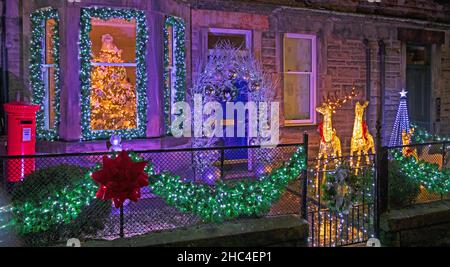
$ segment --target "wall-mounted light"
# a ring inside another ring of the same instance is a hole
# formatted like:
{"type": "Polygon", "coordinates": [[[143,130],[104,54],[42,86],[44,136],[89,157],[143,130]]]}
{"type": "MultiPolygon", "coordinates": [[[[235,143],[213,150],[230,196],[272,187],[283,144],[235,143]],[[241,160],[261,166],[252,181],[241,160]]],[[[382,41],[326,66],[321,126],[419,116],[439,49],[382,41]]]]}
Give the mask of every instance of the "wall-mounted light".
{"type": "Polygon", "coordinates": [[[118,152],[122,151],[122,140],[120,136],[118,135],[112,135],[110,139],[110,145],[109,150],[114,152],[118,152]]]}

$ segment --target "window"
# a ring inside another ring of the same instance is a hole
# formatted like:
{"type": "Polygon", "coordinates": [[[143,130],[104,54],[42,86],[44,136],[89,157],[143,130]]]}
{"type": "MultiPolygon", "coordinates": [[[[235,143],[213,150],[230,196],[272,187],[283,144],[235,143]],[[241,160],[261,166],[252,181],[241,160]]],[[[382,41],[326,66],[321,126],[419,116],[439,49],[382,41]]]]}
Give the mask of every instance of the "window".
{"type": "Polygon", "coordinates": [[[233,46],[247,52],[251,51],[252,46],[251,45],[251,32],[252,31],[248,30],[228,29],[210,28],[208,34],[208,49],[210,50],[214,49],[217,44],[223,42],[229,42],[233,46]]]}
{"type": "Polygon", "coordinates": [[[43,62],[42,69],[43,79],[45,90],[44,101],[44,128],[48,130],[54,129],[55,123],[55,69],[55,64],[53,52],[54,48],[53,37],[54,39],[54,28],[56,24],[55,19],[47,19],[45,23],[45,37],[43,41],[43,62]]]}
{"type": "Polygon", "coordinates": [[[106,20],[95,18],[91,18],[92,29],[90,33],[90,38],[92,46],[91,69],[91,92],[90,96],[91,118],[91,129],[95,131],[104,130],[124,130],[137,128],[137,105],[136,82],[136,19],[127,20],[119,18],[113,18],[106,20]]]}
{"type": "Polygon", "coordinates": [[[292,34],[286,34],[284,38],[284,108],[285,122],[287,125],[306,124],[314,124],[316,121],[315,106],[316,108],[316,37],[312,35],[292,34]]]}
{"type": "MultiPolygon", "coordinates": [[[[168,39],[168,56],[167,54],[168,60],[168,65],[167,70],[169,73],[167,80],[167,86],[171,89],[169,90],[170,98],[169,96],[171,106],[173,105],[172,104],[176,102],[175,96],[176,92],[175,87],[175,83],[177,78],[176,75],[176,61],[174,53],[176,49],[176,45],[175,41],[176,37],[176,32],[174,32],[174,28],[172,25],[167,27],[168,39]]],[[[171,118],[171,122],[172,120],[174,118],[171,118]]]]}

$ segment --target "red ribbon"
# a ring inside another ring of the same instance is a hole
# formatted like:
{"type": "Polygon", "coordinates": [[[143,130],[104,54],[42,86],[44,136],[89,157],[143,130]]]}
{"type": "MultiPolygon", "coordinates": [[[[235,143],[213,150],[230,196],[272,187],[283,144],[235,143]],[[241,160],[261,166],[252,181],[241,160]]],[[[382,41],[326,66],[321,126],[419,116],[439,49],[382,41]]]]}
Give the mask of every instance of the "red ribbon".
{"type": "Polygon", "coordinates": [[[368,140],[367,134],[368,136],[368,130],[366,121],[364,121],[362,122],[362,126],[363,136],[366,141],[368,140]]]}
{"type": "Polygon", "coordinates": [[[321,122],[318,127],[318,130],[320,135],[323,142],[326,142],[324,135],[324,129],[323,131],[324,125],[324,124],[325,123],[321,122]]]}

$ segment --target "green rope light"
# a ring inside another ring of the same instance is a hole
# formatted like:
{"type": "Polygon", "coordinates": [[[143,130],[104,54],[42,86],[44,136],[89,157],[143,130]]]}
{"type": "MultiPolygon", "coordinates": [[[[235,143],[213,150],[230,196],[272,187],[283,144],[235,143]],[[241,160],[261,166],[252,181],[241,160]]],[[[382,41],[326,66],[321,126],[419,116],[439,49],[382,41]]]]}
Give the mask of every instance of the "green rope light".
{"type": "Polygon", "coordinates": [[[442,194],[446,194],[450,193],[450,170],[446,169],[440,170],[438,165],[429,163],[425,161],[421,160],[417,161],[414,157],[405,157],[402,153],[398,151],[394,151],[393,154],[394,159],[399,162],[400,169],[404,175],[405,175],[410,179],[420,184],[430,191],[435,193],[442,194]]]}
{"type": "Polygon", "coordinates": [[[81,108],[82,114],[81,118],[82,140],[87,140],[106,139],[115,134],[127,139],[140,138],[145,137],[146,133],[147,115],[147,70],[145,56],[146,56],[148,36],[146,19],[144,11],[129,9],[124,10],[120,9],[102,8],[82,8],[81,15],[80,46],[81,69],[80,73],[81,89],[81,108]],[[90,33],[92,29],[91,18],[98,18],[104,20],[115,18],[124,19],[128,21],[135,19],[137,24],[136,48],[137,76],[136,84],[137,100],[137,115],[138,125],[136,129],[114,130],[101,130],[95,131],[91,130],[90,123],[91,114],[90,111],[91,70],[91,56],[92,52],[91,47],[90,33]]]}
{"type": "Polygon", "coordinates": [[[229,183],[219,182],[213,187],[207,185],[183,182],[180,177],[166,173],[158,174],[154,174],[152,168],[149,169],[150,187],[153,193],[165,199],[168,204],[174,206],[182,212],[190,212],[200,217],[205,221],[220,222],[233,219],[242,216],[261,216],[267,213],[274,202],[278,201],[286,189],[288,183],[299,177],[301,173],[306,167],[304,148],[300,147],[287,164],[268,175],[255,180],[249,180],[229,183]]]}
{"type": "Polygon", "coordinates": [[[164,79],[165,83],[164,92],[164,107],[166,131],[169,136],[171,133],[171,107],[173,103],[171,103],[171,90],[170,77],[171,73],[169,69],[169,28],[172,27],[175,39],[175,47],[174,56],[176,71],[176,79],[174,87],[175,95],[174,100],[177,102],[185,101],[186,85],[186,67],[185,58],[186,54],[185,47],[185,23],[181,18],[170,16],[168,16],[165,21],[164,34],[164,79]]]}
{"type": "Polygon", "coordinates": [[[52,141],[59,137],[58,132],[60,121],[60,57],[59,52],[60,48],[59,29],[59,17],[57,9],[50,8],[46,8],[35,11],[31,15],[31,30],[30,59],[29,74],[30,72],[30,83],[33,94],[33,104],[39,105],[40,109],[36,115],[36,130],[37,138],[41,140],[52,141]],[[46,90],[43,78],[43,74],[44,54],[45,53],[43,45],[46,32],[45,26],[46,21],[52,19],[56,22],[52,30],[52,54],[54,61],[54,87],[55,94],[53,106],[54,105],[55,119],[51,129],[47,129],[45,126],[45,100],[46,90]]]}

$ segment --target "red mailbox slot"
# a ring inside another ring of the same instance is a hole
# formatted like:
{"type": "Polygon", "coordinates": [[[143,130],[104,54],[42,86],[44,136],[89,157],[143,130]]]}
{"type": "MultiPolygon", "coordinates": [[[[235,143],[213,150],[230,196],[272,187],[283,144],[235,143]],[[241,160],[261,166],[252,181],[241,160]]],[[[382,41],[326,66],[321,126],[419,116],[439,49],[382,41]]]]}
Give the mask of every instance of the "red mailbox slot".
{"type": "MultiPolygon", "coordinates": [[[[32,105],[20,102],[6,103],[4,107],[8,117],[7,149],[7,154],[10,156],[33,155],[35,154],[36,139],[36,113],[39,109],[39,105],[32,105]]],[[[7,162],[7,178],[8,182],[19,182],[27,175],[35,171],[35,159],[12,159],[7,162]]]]}

